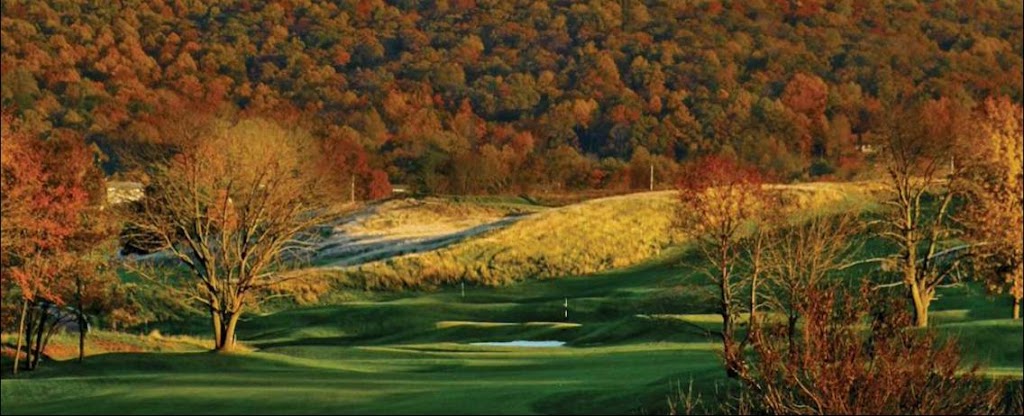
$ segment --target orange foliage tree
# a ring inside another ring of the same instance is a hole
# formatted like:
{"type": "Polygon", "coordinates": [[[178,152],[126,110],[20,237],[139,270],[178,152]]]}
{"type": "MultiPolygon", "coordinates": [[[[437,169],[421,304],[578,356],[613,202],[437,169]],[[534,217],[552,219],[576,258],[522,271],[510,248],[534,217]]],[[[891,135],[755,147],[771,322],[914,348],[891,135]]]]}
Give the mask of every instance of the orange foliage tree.
{"type": "Polygon", "coordinates": [[[986,100],[982,105],[974,123],[974,139],[962,150],[964,170],[955,183],[957,188],[965,197],[965,205],[958,218],[965,227],[966,237],[976,243],[974,251],[976,271],[994,293],[1008,292],[1013,300],[1013,319],[1020,319],[1020,305],[1024,292],[1024,254],[1022,228],[1024,224],[1024,180],[1022,176],[1024,137],[1022,130],[1022,107],[1004,98],[986,100]]]}
{"type": "MultiPolygon", "coordinates": [[[[29,335],[27,369],[37,366],[46,341],[68,301],[66,263],[75,256],[68,252],[92,246],[93,240],[87,237],[85,218],[88,210],[102,203],[105,193],[102,176],[95,162],[94,152],[77,135],[61,130],[53,130],[44,139],[34,130],[23,126],[11,113],[4,111],[2,118],[2,170],[0,184],[0,212],[3,218],[2,237],[2,284],[4,291],[4,313],[16,310],[18,338],[14,372],[18,370],[24,336],[29,335]]],[[[4,318],[5,325],[14,320],[4,318]]]]}
{"type": "Polygon", "coordinates": [[[320,143],[321,156],[318,168],[326,177],[325,185],[330,186],[332,191],[345,196],[351,203],[360,200],[374,200],[384,198],[391,194],[392,189],[386,172],[371,166],[369,156],[361,142],[359,133],[349,128],[329,129],[327,136],[320,143]]]}

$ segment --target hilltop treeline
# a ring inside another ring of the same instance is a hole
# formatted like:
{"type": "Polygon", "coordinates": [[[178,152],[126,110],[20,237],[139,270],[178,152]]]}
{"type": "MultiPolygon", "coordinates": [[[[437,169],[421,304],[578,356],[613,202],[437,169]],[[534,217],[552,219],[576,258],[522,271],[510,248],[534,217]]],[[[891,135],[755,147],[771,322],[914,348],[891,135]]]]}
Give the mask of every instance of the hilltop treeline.
{"type": "MultiPolygon", "coordinates": [[[[653,165],[657,182],[669,182],[678,163],[701,155],[725,153],[786,178],[854,175],[863,165],[864,152],[858,151],[888,107],[903,100],[944,97],[967,109],[989,96],[1008,96],[1018,104],[1022,98],[1022,6],[1019,1],[841,0],[652,1],[648,0],[536,1],[519,0],[173,1],[11,0],[2,4],[2,104],[33,130],[77,134],[107,150],[173,140],[166,125],[188,114],[254,115],[302,126],[327,143],[365,196],[376,195],[383,177],[427,191],[456,193],[511,192],[527,188],[646,188],[653,165]]],[[[107,169],[124,169],[112,158],[107,169]]]]}

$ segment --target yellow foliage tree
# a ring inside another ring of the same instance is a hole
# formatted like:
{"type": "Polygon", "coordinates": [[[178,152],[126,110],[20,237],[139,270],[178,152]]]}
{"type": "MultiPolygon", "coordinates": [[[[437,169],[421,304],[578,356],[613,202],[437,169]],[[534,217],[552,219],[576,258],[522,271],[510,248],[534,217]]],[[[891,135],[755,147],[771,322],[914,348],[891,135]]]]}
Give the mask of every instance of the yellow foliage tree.
{"type": "Polygon", "coordinates": [[[134,238],[153,240],[148,246],[162,247],[190,270],[182,294],[208,307],[210,314],[216,350],[234,349],[236,324],[246,307],[258,304],[265,289],[286,281],[287,263],[301,259],[313,246],[318,226],[334,218],[336,213],[331,196],[323,192],[322,178],[309,169],[316,161],[315,147],[307,135],[285,129],[272,122],[260,120],[244,120],[236,124],[219,123],[191,132],[191,137],[184,138],[175,155],[165,162],[152,164],[152,181],[131,220],[131,227],[138,235],[134,238]]]}
{"type": "Polygon", "coordinates": [[[1024,275],[1024,251],[1022,247],[1024,220],[1021,213],[1024,208],[1024,167],[1024,135],[1022,129],[1022,107],[1005,98],[987,100],[982,106],[976,117],[973,130],[976,135],[961,153],[965,155],[965,166],[956,184],[967,201],[959,219],[964,226],[966,237],[975,243],[975,263],[978,276],[986,282],[989,289],[996,293],[1009,292],[1013,299],[1013,319],[1020,319],[1020,305],[1024,290],[1022,279],[1024,275]]]}

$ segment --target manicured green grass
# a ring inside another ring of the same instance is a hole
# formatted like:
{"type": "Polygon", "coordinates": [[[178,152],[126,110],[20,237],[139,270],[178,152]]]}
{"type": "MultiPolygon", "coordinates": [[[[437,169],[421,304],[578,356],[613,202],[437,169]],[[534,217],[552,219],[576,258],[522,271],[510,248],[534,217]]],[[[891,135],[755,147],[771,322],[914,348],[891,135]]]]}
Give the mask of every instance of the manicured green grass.
{"type": "Polygon", "coordinates": [[[254,353],[230,356],[206,353],[186,354],[115,354],[96,357],[83,366],[68,364],[55,365],[27,380],[3,380],[3,414],[27,413],[390,413],[618,413],[645,408],[649,399],[656,401],[668,388],[669,380],[718,370],[708,345],[660,344],[582,349],[532,350],[473,347],[445,344],[424,344],[382,348],[350,347],[295,347],[271,353],[254,353]]]}
{"type": "MultiPolygon", "coordinates": [[[[593,276],[529,282],[505,288],[467,287],[465,298],[457,287],[429,293],[365,294],[362,300],[339,305],[292,309],[262,316],[251,316],[241,325],[239,338],[259,351],[236,355],[157,353],[108,354],[89,357],[84,364],[69,362],[45,362],[40,370],[21,379],[2,381],[3,413],[247,413],[251,412],[318,413],[619,413],[660,410],[673,382],[695,379],[710,393],[721,372],[712,338],[690,332],[681,325],[635,316],[639,314],[666,311],[648,306],[653,296],[678,284],[683,278],[671,259],[636,268],[593,276]],[[467,345],[472,342],[518,340],[568,340],[570,347],[537,349],[467,345]],[[569,298],[569,320],[564,319],[564,299],[569,298]]],[[[193,330],[199,334],[206,329],[197,322],[193,330]]]]}
{"type": "MultiPolygon", "coordinates": [[[[464,298],[458,286],[434,292],[375,293],[358,291],[348,295],[357,300],[340,305],[290,309],[245,319],[238,337],[257,351],[230,355],[207,353],[113,353],[89,357],[84,364],[48,361],[36,373],[2,382],[2,414],[43,413],[576,413],[598,414],[662,411],[673,384],[694,381],[695,390],[708,398],[725,382],[717,354],[716,339],[702,332],[699,327],[713,329],[718,324],[692,270],[679,267],[685,253],[674,251],[642,266],[590,276],[530,281],[502,288],[467,287],[464,298]],[[521,340],[566,340],[566,348],[525,348],[469,346],[469,342],[521,340]],[[570,317],[564,318],[566,298],[570,317]]],[[[999,318],[1008,313],[1008,306],[971,286],[945,289],[934,307],[939,330],[958,337],[969,360],[983,363],[992,375],[1018,377],[1022,374],[1022,323],[999,318]]],[[[206,330],[201,321],[187,330],[200,335],[206,330]]]]}

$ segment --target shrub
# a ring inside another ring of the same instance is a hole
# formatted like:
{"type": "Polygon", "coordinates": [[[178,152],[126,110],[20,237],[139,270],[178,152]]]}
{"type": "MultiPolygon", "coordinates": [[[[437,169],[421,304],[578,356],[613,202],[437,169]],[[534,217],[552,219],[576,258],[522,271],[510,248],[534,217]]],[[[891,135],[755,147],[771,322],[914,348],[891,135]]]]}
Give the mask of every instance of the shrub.
{"type": "Polygon", "coordinates": [[[803,304],[801,313],[807,318],[797,337],[790,342],[784,325],[768,325],[755,336],[754,360],[745,383],[748,405],[758,413],[775,414],[990,414],[1003,412],[1003,383],[982,378],[976,366],[965,370],[956,342],[950,339],[940,340],[934,331],[909,329],[912,320],[904,301],[881,297],[879,293],[866,288],[857,294],[848,295],[829,290],[808,292],[808,297],[814,300],[803,304]]]}

